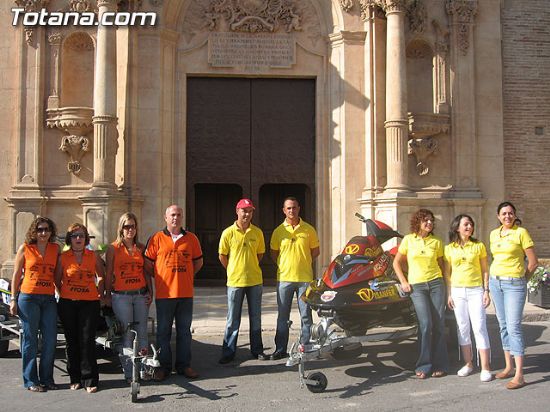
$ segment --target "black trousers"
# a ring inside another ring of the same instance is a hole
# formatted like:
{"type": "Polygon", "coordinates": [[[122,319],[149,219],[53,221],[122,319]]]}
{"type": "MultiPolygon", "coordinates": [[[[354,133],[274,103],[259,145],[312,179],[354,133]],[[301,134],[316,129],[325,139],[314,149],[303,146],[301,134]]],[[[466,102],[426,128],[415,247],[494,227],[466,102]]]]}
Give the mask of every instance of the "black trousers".
{"type": "Polygon", "coordinates": [[[58,305],[58,313],[64,329],[66,344],[67,370],[70,377],[70,384],[80,383],[83,387],[97,387],[99,378],[95,348],[95,339],[99,315],[100,305],[99,301],[72,300],[60,298],[58,305]]]}

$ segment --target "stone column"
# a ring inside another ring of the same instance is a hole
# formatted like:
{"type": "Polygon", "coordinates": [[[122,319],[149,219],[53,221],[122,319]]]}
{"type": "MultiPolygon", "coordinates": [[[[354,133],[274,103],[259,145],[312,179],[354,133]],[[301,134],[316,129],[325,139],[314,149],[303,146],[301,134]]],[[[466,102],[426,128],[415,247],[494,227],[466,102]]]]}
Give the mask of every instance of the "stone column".
{"type": "MultiPolygon", "coordinates": [[[[117,90],[116,79],[117,75],[116,58],[116,30],[114,26],[105,26],[99,25],[97,35],[94,90],[94,115],[93,119],[94,129],[94,160],[93,189],[115,189],[115,159],[118,146],[117,137],[117,118],[116,114],[117,96],[117,90]]],[[[115,12],[117,8],[117,0],[98,0],[98,16],[100,22],[104,12],[115,12]]]]}
{"type": "Polygon", "coordinates": [[[408,141],[407,94],[406,59],[405,28],[404,24],[405,14],[405,0],[385,0],[384,6],[387,18],[386,89],[386,120],[385,124],[386,132],[387,164],[387,181],[386,190],[393,191],[407,191],[408,163],[407,145],[408,141]]]}

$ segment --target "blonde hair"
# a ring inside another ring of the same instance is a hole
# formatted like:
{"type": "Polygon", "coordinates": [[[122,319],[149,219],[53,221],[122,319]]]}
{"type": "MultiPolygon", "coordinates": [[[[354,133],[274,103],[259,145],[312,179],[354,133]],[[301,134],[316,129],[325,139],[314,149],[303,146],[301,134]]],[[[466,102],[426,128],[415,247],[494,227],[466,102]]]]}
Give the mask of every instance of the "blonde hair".
{"type": "Polygon", "coordinates": [[[124,236],[123,233],[123,227],[129,220],[133,220],[135,225],[135,231],[134,244],[139,245],[138,238],[138,224],[136,215],[130,212],[125,212],[119,219],[117,235],[116,241],[117,245],[122,245],[124,236]]]}

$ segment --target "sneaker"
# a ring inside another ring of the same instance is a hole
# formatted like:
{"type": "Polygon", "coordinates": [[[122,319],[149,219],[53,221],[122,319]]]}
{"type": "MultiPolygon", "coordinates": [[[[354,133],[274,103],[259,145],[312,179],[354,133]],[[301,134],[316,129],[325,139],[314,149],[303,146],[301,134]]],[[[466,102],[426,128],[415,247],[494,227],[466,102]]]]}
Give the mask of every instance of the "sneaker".
{"type": "Polygon", "coordinates": [[[457,375],[461,377],[465,377],[469,375],[473,372],[473,368],[467,365],[464,365],[457,373],[457,375]]]}
{"type": "Polygon", "coordinates": [[[487,370],[482,370],[480,373],[480,381],[483,382],[490,382],[493,378],[492,374],[487,370]]]}

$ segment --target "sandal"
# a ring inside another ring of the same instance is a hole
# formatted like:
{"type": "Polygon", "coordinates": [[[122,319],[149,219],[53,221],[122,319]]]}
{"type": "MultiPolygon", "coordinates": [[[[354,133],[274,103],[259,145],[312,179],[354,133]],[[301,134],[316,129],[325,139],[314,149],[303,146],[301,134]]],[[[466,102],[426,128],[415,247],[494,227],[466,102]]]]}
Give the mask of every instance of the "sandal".
{"type": "Polygon", "coordinates": [[[436,371],[432,372],[431,376],[436,378],[443,377],[447,375],[447,373],[443,371],[436,371]]]}
{"type": "Polygon", "coordinates": [[[70,385],[70,390],[79,390],[81,388],[81,384],[79,383],[73,383],[71,384],[70,385]]]}
{"type": "Polygon", "coordinates": [[[495,375],[495,378],[498,379],[504,379],[513,378],[514,376],[514,371],[512,370],[507,371],[503,370],[495,375]]]}
{"type": "Polygon", "coordinates": [[[38,385],[32,385],[28,387],[27,386],[27,391],[28,390],[32,392],[46,392],[46,391],[42,386],[38,385]]]}
{"type": "Polygon", "coordinates": [[[418,370],[415,374],[418,379],[427,379],[427,373],[419,371],[418,370]]]}
{"type": "Polygon", "coordinates": [[[96,386],[92,387],[86,387],[87,394],[88,393],[96,393],[98,389],[98,387],[94,387],[96,386]]]}

